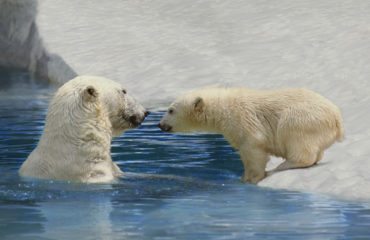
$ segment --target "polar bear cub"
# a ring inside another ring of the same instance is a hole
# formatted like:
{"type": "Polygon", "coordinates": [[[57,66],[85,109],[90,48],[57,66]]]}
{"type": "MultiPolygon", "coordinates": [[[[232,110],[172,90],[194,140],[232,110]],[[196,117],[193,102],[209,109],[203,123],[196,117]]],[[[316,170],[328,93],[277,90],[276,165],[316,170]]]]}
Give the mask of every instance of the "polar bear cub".
{"type": "Polygon", "coordinates": [[[270,154],[286,159],[273,171],[278,171],[295,168],[302,168],[311,166],[318,162],[323,156],[323,151],[337,141],[341,141],[344,135],[343,122],[339,109],[327,99],[316,93],[305,89],[286,89],[263,91],[251,90],[243,88],[204,88],[184,95],[175,100],[169,107],[167,112],[160,121],[159,126],[165,132],[209,132],[222,134],[230,143],[235,148],[239,150],[244,167],[243,182],[257,183],[267,175],[265,170],[270,154]]]}
{"type": "Polygon", "coordinates": [[[37,146],[22,165],[19,171],[21,175],[30,177],[66,180],[85,182],[109,182],[122,173],[118,166],[113,162],[110,155],[111,139],[122,134],[127,130],[139,126],[148,113],[120,84],[106,78],[90,76],[79,76],[69,81],[59,88],[49,106],[44,129],[40,140],[37,146]]]}

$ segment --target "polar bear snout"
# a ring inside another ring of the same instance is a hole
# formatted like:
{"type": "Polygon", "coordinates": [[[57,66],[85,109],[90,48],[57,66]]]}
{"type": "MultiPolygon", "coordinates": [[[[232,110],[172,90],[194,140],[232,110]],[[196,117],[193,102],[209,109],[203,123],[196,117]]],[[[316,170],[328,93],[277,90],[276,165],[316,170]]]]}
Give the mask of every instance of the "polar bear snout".
{"type": "Polygon", "coordinates": [[[172,128],[173,127],[167,124],[165,124],[159,123],[158,126],[161,130],[167,132],[171,132],[172,128]]]}
{"type": "Polygon", "coordinates": [[[143,115],[133,115],[128,118],[130,119],[128,119],[131,124],[136,127],[140,125],[145,119],[149,114],[148,110],[147,112],[146,110],[143,115]]]}

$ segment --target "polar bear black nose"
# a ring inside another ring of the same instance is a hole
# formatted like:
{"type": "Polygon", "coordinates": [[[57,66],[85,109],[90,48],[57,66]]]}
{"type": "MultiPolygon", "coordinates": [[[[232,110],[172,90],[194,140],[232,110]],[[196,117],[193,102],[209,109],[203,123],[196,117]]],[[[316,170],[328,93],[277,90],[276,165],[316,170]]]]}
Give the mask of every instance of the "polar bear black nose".
{"type": "Polygon", "coordinates": [[[134,126],[136,127],[140,125],[150,113],[151,112],[146,111],[140,114],[136,114],[132,115],[129,117],[128,116],[128,121],[134,126]]]}

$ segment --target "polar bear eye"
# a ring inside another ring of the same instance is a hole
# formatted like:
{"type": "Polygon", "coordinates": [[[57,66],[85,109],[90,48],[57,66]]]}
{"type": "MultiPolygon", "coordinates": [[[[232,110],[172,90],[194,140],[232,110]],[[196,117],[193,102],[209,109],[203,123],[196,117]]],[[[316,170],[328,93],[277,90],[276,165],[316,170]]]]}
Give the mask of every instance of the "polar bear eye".
{"type": "Polygon", "coordinates": [[[169,114],[173,114],[174,110],[173,109],[169,109],[168,112],[169,114]]]}
{"type": "Polygon", "coordinates": [[[126,94],[127,92],[124,88],[122,91],[123,94],[126,94]]]}

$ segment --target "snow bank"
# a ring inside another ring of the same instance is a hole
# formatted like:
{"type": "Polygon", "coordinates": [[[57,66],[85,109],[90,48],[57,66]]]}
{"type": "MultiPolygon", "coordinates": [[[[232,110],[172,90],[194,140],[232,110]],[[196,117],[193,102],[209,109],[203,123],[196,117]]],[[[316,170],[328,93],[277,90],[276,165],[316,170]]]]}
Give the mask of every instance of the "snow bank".
{"type": "Polygon", "coordinates": [[[100,75],[120,81],[143,102],[149,107],[164,107],[179,94],[198,87],[209,85],[224,86],[241,85],[259,89],[300,86],[309,88],[327,97],[340,107],[344,117],[346,136],[344,142],[333,146],[325,154],[324,159],[319,165],[312,168],[278,173],[261,182],[261,186],[327,193],[344,197],[370,199],[370,129],[368,125],[370,100],[370,2],[338,0],[318,1],[305,0],[301,1],[248,1],[180,0],[120,1],[116,0],[100,1],[44,1],[39,1],[39,13],[37,21],[41,35],[48,49],[58,54],[80,74],[100,75]]]}
{"type": "Polygon", "coordinates": [[[37,13],[37,2],[34,0],[1,0],[0,5],[0,66],[27,70],[35,74],[40,78],[56,82],[64,82],[77,74],[67,65],[59,55],[49,53],[44,47],[41,39],[39,35],[35,20],[37,13]]]}

